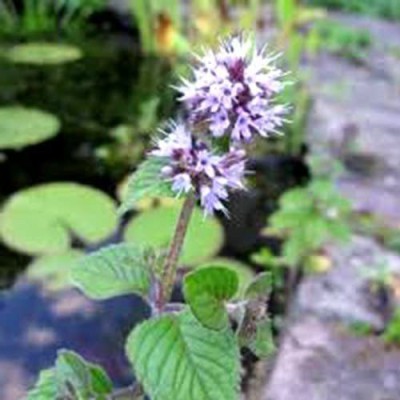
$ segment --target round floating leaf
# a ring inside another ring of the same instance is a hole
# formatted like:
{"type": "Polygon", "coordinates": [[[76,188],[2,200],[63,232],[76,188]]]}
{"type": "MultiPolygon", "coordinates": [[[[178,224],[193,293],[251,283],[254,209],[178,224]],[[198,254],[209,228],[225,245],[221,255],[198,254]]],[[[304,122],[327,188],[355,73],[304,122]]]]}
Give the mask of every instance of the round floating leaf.
{"type": "MultiPolygon", "coordinates": [[[[140,245],[147,247],[162,248],[168,248],[175,229],[180,211],[180,207],[159,207],[154,209],[143,212],[133,219],[128,225],[124,234],[125,240],[140,245]]],[[[195,209],[191,218],[182,253],[180,260],[180,264],[192,266],[208,259],[218,253],[223,243],[224,237],[222,228],[216,219],[212,218],[204,218],[203,213],[200,209],[195,209]]]]}
{"type": "Polygon", "coordinates": [[[48,254],[40,257],[35,260],[28,266],[27,273],[28,279],[42,283],[46,288],[52,291],[60,290],[71,287],[70,278],[71,267],[76,264],[79,259],[83,257],[83,252],[73,249],[57,254],[48,254]]]}
{"type": "Polygon", "coordinates": [[[59,132],[60,126],[59,120],[53,115],[43,111],[21,107],[0,107],[0,149],[17,149],[44,141],[53,137],[59,132]]]}
{"type": "Polygon", "coordinates": [[[96,243],[108,237],[116,227],[117,221],[116,207],[112,199],[102,192],[89,187],[73,183],[53,183],[33,187],[15,194],[7,201],[0,215],[0,234],[4,242],[12,248],[28,254],[59,253],[64,251],[70,247],[71,233],[78,238],[89,243],[96,243]]]}
{"type": "Polygon", "coordinates": [[[66,44],[59,44],[40,42],[34,43],[20,44],[9,49],[6,55],[9,60],[16,63],[43,65],[54,65],[67,63],[75,61],[81,58],[83,55],[82,51],[78,48],[74,46],[66,44]]]}
{"type": "Polygon", "coordinates": [[[214,331],[206,328],[199,323],[190,312],[185,312],[178,315],[166,315],[146,321],[134,329],[127,340],[126,351],[129,359],[133,365],[136,374],[143,385],[147,394],[154,400],[235,400],[239,398],[238,392],[239,374],[239,352],[237,340],[230,328],[220,331],[214,331]]]}
{"type": "Polygon", "coordinates": [[[71,274],[73,282],[89,297],[95,299],[106,299],[115,296],[134,293],[145,296],[149,292],[151,276],[150,275],[150,268],[145,259],[145,254],[143,250],[131,244],[119,244],[109,246],[96,252],[90,254],[80,260],[74,267],[71,274]]]}
{"type": "Polygon", "coordinates": [[[200,322],[205,326],[211,329],[219,330],[227,327],[229,320],[224,303],[232,298],[236,293],[238,289],[238,275],[233,270],[217,266],[210,266],[210,267],[198,269],[191,273],[186,275],[183,286],[185,299],[190,306],[193,313],[200,322]]]}
{"type": "Polygon", "coordinates": [[[217,258],[199,266],[199,268],[206,268],[210,266],[214,266],[217,265],[221,267],[224,267],[231,270],[236,272],[238,276],[239,281],[239,285],[236,297],[242,298],[245,294],[247,288],[253,280],[255,276],[255,272],[253,271],[251,267],[243,263],[227,258],[217,258]]]}

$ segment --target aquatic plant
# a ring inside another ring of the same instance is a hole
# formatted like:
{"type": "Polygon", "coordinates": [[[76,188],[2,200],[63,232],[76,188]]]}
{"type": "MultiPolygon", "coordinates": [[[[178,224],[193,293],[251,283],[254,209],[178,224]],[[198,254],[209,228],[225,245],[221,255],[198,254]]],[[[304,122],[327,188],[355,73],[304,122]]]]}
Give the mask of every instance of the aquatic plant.
{"type": "Polygon", "coordinates": [[[12,47],[5,53],[5,57],[9,60],[15,63],[22,64],[45,65],[54,65],[63,64],[79,60],[83,55],[82,51],[77,47],[65,44],[58,44],[42,42],[33,42],[29,43],[21,44],[12,47]]]}
{"type": "Polygon", "coordinates": [[[284,239],[282,254],[280,258],[280,263],[290,266],[297,266],[309,262],[311,256],[321,250],[328,243],[335,241],[347,241],[350,236],[350,228],[348,221],[351,209],[349,201],[338,192],[331,180],[327,177],[317,176],[304,187],[299,187],[288,191],[281,197],[279,209],[270,217],[267,232],[280,236],[284,239]]]}
{"type": "MultiPolygon", "coordinates": [[[[146,393],[151,399],[174,400],[235,400],[239,398],[240,374],[240,347],[247,347],[258,357],[268,356],[274,349],[267,303],[271,289],[271,275],[264,272],[245,284],[239,277],[236,268],[216,260],[192,271],[183,278],[182,287],[186,304],[174,303],[171,297],[175,284],[179,282],[178,266],[184,263],[186,236],[198,229],[197,235],[214,235],[202,220],[220,211],[227,214],[226,203],[232,190],[244,190],[245,180],[246,150],[242,141],[250,142],[259,133],[265,136],[275,132],[281,125],[280,118],[274,118],[276,94],[284,83],[279,80],[284,75],[275,67],[267,54],[257,51],[249,39],[235,37],[223,43],[217,52],[199,56],[199,64],[194,67],[194,81],[185,83],[186,87],[196,88],[197,77],[203,76],[205,62],[217,63],[218,68],[207,71],[210,85],[233,81],[238,87],[229,93],[218,91],[212,106],[204,94],[206,89],[204,79],[199,89],[200,99],[184,97],[190,118],[172,124],[161,132],[147,158],[133,175],[120,210],[124,214],[145,198],[156,196],[172,196],[181,198],[181,208],[168,251],[151,246],[152,240],[111,245],[79,259],[72,269],[72,281],[91,299],[102,299],[129,294],[139,295],[147,302],[152,316],[134,328],[126,341],[126,354],[132,364],[138,383],[130,387],[112,392],[109,379],[104,371],[71,352],[60,352],[54,368],[42,373],[38,383],[27,398],[44,400],[57,398],[102,399],[142,398],[146,393]],[[214,114],[225,110],[230,123],[225,126],[225,131],[216,135],[212,127],[214,114]],[[238,123],[241,114],[248,112],[246,123],[238,123]],[[257,107],[251,101],[258,95],[262,96],[257,107]],[[195,208],[199,201],[202,213],[195,208]]],[[[163,230],[163,220],[172,218],[161,208],[147,211],[151,217],[153,230],[147,229],[141,233],[150,237],[158,235],[157,229],[163,230]]],[[[208,244],[198,237],[199,253],[208,244]]],[[[162,246],[168,239],[162,233],[162,246]]],[[[220,244],[220,235],[212,240],[220,244]]]]}
{"type": "Polygon", "coordinates": [[[294,266],[304,262],[306,257],[319,250],[332,240],[345,240],[349,238],[350,232],[346,219],[350,211],[349,202],[339,194],[330,180],[314,179],[306,187],[293,189],[285,193],[280,200],[280,209],[270,217],[270,231],[281,234],[285,239],[282,254],[283,259],[286,264],[294,266]]]}
{"type": "Polygon", "coordinates": [[[317,47],[321,48],[354,61],[361,61],[367,57],[367,51],[371,45],[372,41],[372,37],[368,31],[364,29],[356,29],[334,21],[323,20],[317,22],[313,28],[318,36],[318,42],[317,47]]]}
{"type": "MultiPolygon", "coordinates": [[[[124,236],[125,241],[136,244],[161,250],[167,248],[171,240],[172,232],[179,214],[181,202],[170,206],[157,207],[141,213],[130,221],[125,229],[124,236]]],[[[216,255],[222,247],[224,237],[223,230],[216,218],[204,218],[200,209],[194,208],[193,212],[186,236],[181,255],[180,262],[183,266],[194,266],[216,255]]]]}
{"type": "Polygon", "coordinates": [[[382,17],[395,20],[400,20],[400,0],[307,0],[308,3],[313,5],[327,7],[327,8],[338,9],[349,12],[355,12],[378,17],[382,17]]]}
{"type": "Polygon", "coordinates": [[[382,337],[383,341],[388,345],[397,346],[397,348],[400,344],[400,309],[398,308],[397,307],[393,313],[392,317],[385,328],[384,333],[383,331],[382,337]]]}
{"type": "Polygon", "coordinates": [[[63,31],[69,33],[82,31],[89,16],[98,10],[105,6],[105,0],[23,0],[19,6],[14,0],[0,0],[0,34],[21,37],[29,37],[47,34],[52,34],[63,31]]]}
{"type": "Polygon", "coordinates": [[[215,38],[233,31],[254,29],[260,16],[261,0],[241,0],[240,3],[236,0],[191,0],[187,1],[179,0],[130,0],[130,9],[134,20],[139,31],[142,51],[146,53],[158,53],[170,55],[185,54],[189,52],[200,43],[215,43],[215,38]],[[190,14],[190,18],[186,17],[190,14]]]}
{"type": "Polygon", "coordinates": [[[287,86],[281,94],[281,101],[291,103],[293,111],[291,115],[292,119],[292,123],[286,126],[285,136],[282,142],[285,152],[295,155],[300,154],[304,140],[305,130],[310,104],[310,96],[306,87],[302,81],[303,79],[300,72],[300,62],[311,38],[304,26],[310,20],[318,19],[320,15],[314,11],[304,7],[296,0],[277,0],[275,4],[275,16],[278,28],[277,43],[284,51],[286,62],[289,65],[295,84],[287,86]]]}
{"type": "Polygon", "coordinates": [[[18,106],[6,106],[0,108],[0,149],[14,149],[16,150],[45,141],[57,135],[60,128],[60,122],[57,117],[47,112],[40,110],[18,106]]]}
{"type": "Polygon", "coordinates": [[[145,0],[130,0],[130,9],[133,17],[139,29],[142,51],[148,53],[158,52],[171,53],[178,53],[188,51],[186,39],[182,34],[181,28],[183,24],[182,5],[180,0],[174,0],[170,1],[166,0],[149,1],[145,0]]]}
{"type": "Polygon", "coordinates": [[[0,236],[4,243],[11,248],[27,254],[38,255],[62,252],[69,249],[72,239],[78,239],[86,243],[94,244],[108,237],[116,229],[117,219],[116,207],[113,200],[103,193],[95,189],[80,184],[65,182],[58,182],[34,186],[16,193],[8,199],[1,210],[0,219],[0,236]]]}

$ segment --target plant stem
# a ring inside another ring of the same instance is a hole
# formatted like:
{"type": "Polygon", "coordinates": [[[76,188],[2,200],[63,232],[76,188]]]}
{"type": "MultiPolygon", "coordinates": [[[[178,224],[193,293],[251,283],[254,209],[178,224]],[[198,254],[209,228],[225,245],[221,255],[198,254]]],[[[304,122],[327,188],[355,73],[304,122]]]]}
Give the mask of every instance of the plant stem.
{"type": "MultiPolygon", "coordinates": [[[[157,311],[160,312],[165,308],[170,299],[175,280],[178,261],[192,213],[195,207],[196,199],[192,192],[185,200],[180,213],[173,238],[165,262],[162,277],[159,288],[160,292],[156,301],[157,311]]],[[[138,384],[115,391],[107,397],[107,400],[142,400],[144,393],[142,386],[138,384]]]]}
{"type": "Polygon", "coordinates": [[[224,22],[228,22],[230,20],[229,9],[229,5],[228,5],[226,0],[219,0],[218,3],[221,17],[224,22]]]}
{"type": "Polygon", "coordinates": [[[178,259],[181,252],[187,230],[192,213],[196,203],[196,199],[193,193],[190,193],[183,204],[176,227],[175,231],[164,266],[161,285],[162,285],[158,307],[160,311],[162,310],[170,299],[175,281],[178,259]]]}
{"type": "Polygon", "coordinates": [[[123,388],[115,391],[107,397],[107,400],[139,400],[143,399],[144,393],[142,386],[138,384],[123,388]]]}

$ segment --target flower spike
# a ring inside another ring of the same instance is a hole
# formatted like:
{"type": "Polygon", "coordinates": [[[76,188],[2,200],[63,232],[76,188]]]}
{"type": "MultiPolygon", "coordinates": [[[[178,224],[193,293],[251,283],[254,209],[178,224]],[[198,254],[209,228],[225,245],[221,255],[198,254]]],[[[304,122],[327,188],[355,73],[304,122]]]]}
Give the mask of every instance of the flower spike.
{"type": "Polygon", "coordinates": [[[217,211],[226,211],[223,201],[228,199],[228,189],[244,189],[243,181],[245,169],[245,152],[241,150],[232,150],[221,155],[213,153],[205,142],[193,136],[189,129],[182,123],[169,123],[168,131],[163,131],[164,136],[159,139],[150,155],[167,158],[168,164],[160,171],[165,178],[171,180],[171,188],[178,195],[192,191],[196,193],[206,214],[210,215],[217,211]]]}
{"type": "Polygon", "coordinates": [[[288,112],[288,107],[276,104],[276,97],[288,83],[284,79],[286,74],[274,65],[279,55],[267,55],[265,48],[259,51],[255,49],[251,40],[243,37],[235,37],[221,42],[219,49],[215,52],[208,50],[201,56],[197,56],[198,65],[193,71],[193,77],[192,81],[184,80],[178,90],[181,94],[180,100],[184,103],[189,112],[193,123],[207,123],[211,136],[218,137],[229,134],[234,143],[248,142],[257,134],[264,136],[278,132],[285,121],[285,116],[288,112]]]}

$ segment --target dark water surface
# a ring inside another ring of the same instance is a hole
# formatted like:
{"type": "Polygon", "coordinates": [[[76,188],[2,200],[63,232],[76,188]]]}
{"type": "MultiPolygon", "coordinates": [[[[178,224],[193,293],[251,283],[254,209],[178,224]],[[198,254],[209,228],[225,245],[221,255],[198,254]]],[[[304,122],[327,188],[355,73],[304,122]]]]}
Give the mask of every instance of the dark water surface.
{"type": "MultiPolygon", "coordinates": [[[[156,120],[162,120],[170,116],[174,107],[173,94],[170,88],[174,74],[167,62],[156,58],[140,58],[132,49],[134,43],[115,41],[108,43],[98,40],[82,45],[86,57],[72,64],[44,67],[18,66],[0,60],[0,105],[20,105],[42,109],[58,115],[62,124],[62,131],[56,138],[20,151],[5,151],[6,160],[0,163],[0,203],[16,191],[41,183],[57,181],[73,181],[96,187],[115,197],[116,185],[131,169],[147,145],[149,133],[137,126],[137,120],[143,116],[143,104],[159,98],[156,120]],[[133,125],[132,157],[123,152],[110,134],[110,130],[121,123],[133,125]],[[99,148],[111,149],[112,156],[106,159],[98,156],[99,148]]],[[[0,400],[18,400],[33,382],[41,369],[51,367],[58,348],[68,348],[79,352],[89,360],[102,364],[118,385],[125,385],[132,379],[123,351],[124,340],[134,323],[146,317],[147,309],[139,299],[126,297],[100,302],[89,301],[73,289],[53,292],[28,281],[23,273],[31,258],[13,252],[0,245],[0,400]]]]}

